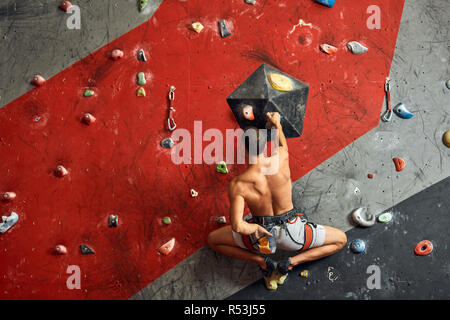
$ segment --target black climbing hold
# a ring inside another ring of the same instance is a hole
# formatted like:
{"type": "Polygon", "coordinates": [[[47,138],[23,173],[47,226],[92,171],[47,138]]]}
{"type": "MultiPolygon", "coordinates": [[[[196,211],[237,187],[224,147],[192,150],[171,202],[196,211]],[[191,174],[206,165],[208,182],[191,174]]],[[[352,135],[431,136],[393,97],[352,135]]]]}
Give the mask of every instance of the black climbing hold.
{"type": "Polygon", "coordinates": [[[88,246],[84,244],[81,244],[80,246],[81,254],[85,255],[90,254],[95,254],[95,252],[88,246]]]}
{"type": "MultiPolygon", "coordinates": [[[[308,85],[266,64],[262,64],[259,68],[248,77],[232,94],[228,96],[227,101],[240,127],[244,129],[245,127],[252,126],[262,129],[266,128],[266,112],[280,112],[281,124],[286,138],[298,137],[302,135],[303,124],[309,90],[308,85]],[[254,120],[249,120],[244,117],[242,112],[242,108],[248,105],[253,106],[254,120]]],[[[268,137],[270,140],[270,133],[268,137]]]]}
{"type": "Polygon", "coordinates": [[[109,227],[117,227],[118,225],[118,216],[112,215],[110,215],[109,218],[109,227]]]}
{"type": "Polygon", "coordinates": [[[231,35],[231,33],[228,29],[224,20],[219,20],[219,26],[222,39],[223,38],[227,37],[231,35]]]}
{"type": "Polygon", "coordinates": [[[145,62],[147,61],[147,59],[145,55],[145,53],[143,49],[140,49],[138,52],[138,60],[145,62]]]}

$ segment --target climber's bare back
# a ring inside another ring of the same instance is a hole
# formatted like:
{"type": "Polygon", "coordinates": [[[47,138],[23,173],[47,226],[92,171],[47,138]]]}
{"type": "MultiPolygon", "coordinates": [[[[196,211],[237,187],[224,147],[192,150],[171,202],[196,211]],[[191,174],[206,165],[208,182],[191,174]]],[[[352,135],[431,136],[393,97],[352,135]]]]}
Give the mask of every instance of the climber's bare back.
{"type": "Polygon", "coordinates": [[[289,159],[287,148],[280,146],[275,154],[265,159],[264,163],[250,167],[241,175],[233,179],[230,185],[230,198],[239,195],[243,197],[253,216],[270,216],[285,213],[293,208],[292,197],[292,185],[290,176],[289,159]],[[274,165],[278,155],[279,166],[275,174],[269,175],[261,173],[262,166],[268,168],[274,165]]]}

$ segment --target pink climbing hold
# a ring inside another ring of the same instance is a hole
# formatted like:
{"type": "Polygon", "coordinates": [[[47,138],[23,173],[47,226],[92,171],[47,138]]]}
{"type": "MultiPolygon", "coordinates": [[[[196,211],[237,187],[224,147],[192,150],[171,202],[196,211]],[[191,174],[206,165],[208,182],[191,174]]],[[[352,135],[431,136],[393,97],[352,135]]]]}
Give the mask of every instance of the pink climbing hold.
{"type": "Polygon", "coordinates": [[[322,51],[330,55],[335,53],[339,50],[337,48],[331,45],[327,44],[321,44],[319,47],[321,51],[322,51]]]}
{"type": "Polygon", "coordinates": [[[4,192],[2,196],[2,200],[7,201],[8,201],[12,200],[16,198],[16,193],[12,192],[4,192]]]}
{"type": "Polygon", "coordinates": [[[57,245],[54,250],[56,254],[62,255],[67,254],[67,248],[65,246],[61,245],[57,245]]]}
{"type": "Polygon", "coordinates": [[[66,12],[68,12],[72,6],[72,4],[68,1],[62,1],[60,5],[59,6],[60,9],[66,12]]]}
{"type": "Polygon", "coordinates": [[[83,123],[86,123],[84,124],[89,125],[95,122],[96,120],[96,119],[92,114],[88,113],[84,114],[82,119],[83,123]]]}
{"type": "Polygon", "coordinates": [[[36,86],[42,86],[46,81],[43,77],[39,75],[35,75],[32,80],[31,83],[32,84],[36,86]]]}
{"type": "Polygon", "coordinates": [[[249,105],[245,105],[242,110],[244,118],[251,121],[255,119],[253,111],[253,107],[249,105]]]}
{"type": "Polygon", "coordinates": [[[159,252],[162,254],[167,256],[172,250],[175,244],[175,238],[173,238],[167,242],[159,248],[159,252]]]}
{"type": "Polygon", "coordinates": [[[111,58],[114,60],[118,60],[122,58],[124,54],[123,51],[119,50],[120,49],[116,49],[114,50],[113,50],[111,54],[111,58]]]}
{"type": "Polygon", "coordinates": [[[66,168],[61,165],[60,165],[56,167],[55,171],[55,175],[58,177],[63,177],[69,174],[68,173],[68,172],[66,168]]]}

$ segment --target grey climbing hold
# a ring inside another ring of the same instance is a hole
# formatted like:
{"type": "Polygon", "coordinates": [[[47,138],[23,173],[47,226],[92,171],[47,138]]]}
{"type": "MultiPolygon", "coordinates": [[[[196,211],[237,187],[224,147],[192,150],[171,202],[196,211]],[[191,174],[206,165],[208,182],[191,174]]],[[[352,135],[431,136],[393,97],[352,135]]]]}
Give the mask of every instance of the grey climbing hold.
{"type": "Polygon", "coordinates": [[[147,61],[147,59],[145,55],[145,53],[143,49],[140,49],[138,52],[138,60],[145,62],[147,61]]]}
{"type": "Polygon", "coordinates": [[[219,217],[217,219],[217,223],[222,224],[226,224],[226,217],[224,216],[219,217]]]}
{"type": "Polygon", "coordinates": [[[364,241],[360,239],[355,239],[351,244],[350,249],[355,253],[363,253],[365,250],[366,246],[364,241]]]}
{"type": "Polygon", "coordinates": [[[353,211],[351,215],[354,222],[363,227],[369,227],[374,225],[375,221],[375,216],[370,214],[367,214],[367,208],[358,208],[353,211]]]}
{"type": "Polygon", "coordinates": [[[354,41],[352,41],[347,43],[347,48],[354,54],[362,54],[368,51],[368,48],[364,46],[358,42],[354,41]]]}
{"type": "Polygon", "coordinates": [[[111,227],[117,227],[118,225],[118,216],[112,215],[110,215],[109,218],[108,223],[110,228],[111,227]]]}
{"type": "Polygon", "coordinates": [[[225,20],[219,20],[219,26],[222,39],[223,38],[227,37],[231,35],[231,33],[228,29],[226,25],[225,20]]]}
{"type": "Polygon", "coordinates": [[[382,223],[386,223],[392,220],[392,214],[389,212],[387,212],[382,214],[378,217],[378,221],[382,223]]]}
{"type": "Polygon", "coordinates": [[[143,72],[139,72],[137,76],[138,78],[138,84],[141,85],[145,85],[146,83],[145,74],[143,72]]]}
{"type": "Polygon", "coordinates": [[[446,86],[450,91],[450,79],[448,79],[445,84],[446,84],[446,86]]]}
{"type": "Polygon", "coordinates": [[[402,103],[398,103],[393,109],[394,113],[401,118],[405,119],[409,119],[413,117],[414,115],[414,114],[407,110],[404,104],[402,103]]]}
{"type": "Polygon", "coordinates": [[[85,255],[90,254],[95,254],[94,250],[93,250],[88,246],[84,244],[81,244],[80,246],[81,254],[85,255]]]}
{"type": "Polygon", "coordinates": [[[171,148],[174,146],[174,141],[170,138],[168,138],[161,141],[161,146],[164,148],[170,149],[171,148]]]}
{"type": "Polygon", "coordinates": [[[2,234],[4,233],[17,223],[18,219],[19,218],[17,213],[13,212],[11,212],[9,217],[5,216],[2,216],[2,221],[0,224],[0,234],[2,234]]]}

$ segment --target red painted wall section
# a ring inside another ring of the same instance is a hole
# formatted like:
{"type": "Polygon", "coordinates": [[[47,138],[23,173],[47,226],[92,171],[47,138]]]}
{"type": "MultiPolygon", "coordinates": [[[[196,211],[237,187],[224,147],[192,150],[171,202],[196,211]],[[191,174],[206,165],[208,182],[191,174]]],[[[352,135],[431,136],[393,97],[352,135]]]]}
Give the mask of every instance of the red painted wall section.
{"type": "Polygon", "coordinates": [[[165,1],[150,20],[48,80],[44,86],[32,90],[0,110],[0,191],[15,191],[18,197],[12,202],[0,202],[0,213],[6,216],[11,210],[19,213],[20,221],[0,238],[0,299],[124,299],[128,298],[204,245],[208,233],[218,227],[215,218],[228,214],[227,186],[230,180],[245,168],[241,165],[229,165],[230,175],[215,173],[215,165],[173,165],[169,150],[160,148],[159,141],[171,135],[166,128],[169,85],[175,85],[175,117],[178,127],[193,131],[193,120],[201,120],[203,129],[216,128],[222,130],[236,128],[237,124],[226,102],[226,97],[246,79],[261,63],[267,63],[311,85],[302,137],[289,140],[292,179],[297,179],[378,124],[384,94],[383,87],[385,78],[389,73],[404,1],[371,0],[367,1],[337,0],[334,8],[327,8],[309,0],[259,1],[253,7],[243,1],[197,1],[165,1]],[[81,270],[81,289],[69,290],[66,285],[68,265],[78,265],[81,270]],[[381,10],[381,30],[369,30],[366,25],[369,5],[378,5],[381,10]],[[344,45],[353,39],[365,44],[370,50],[359,57],[350,53],[344,45]],[[136,74],[141,71],[147,74],[146,97],[136,97],[136,74]],[[169,256],[161,256],[156,249],[172,237],[176,239],[175,248],[169,256]],[[217,22],[225,18],[232,35],[224,39],[220,37],[217,22]],[[340,49],[334,56],[319,52],[320,43],[332,44],[340,49]],[[95,124],[87,127],[79,120],[86,111],[98,118],[95,124]],[[60,164],[68,168],[69,176],[56,178],[52,170],[60,164]],[[82,242],[95,249],[96,255],[80,255],[79,246],[82,242]],[[52,248],[58,244],[66,245],[69,254],[60,256],[52,254],[52,248]],[[189,24],[198,20],[206,27],[199,35],[188,28],[189,24]],[[119,216],[119,228],[108,228],[108,217],[111,213],[119,216]],[[126,53],[121,60],[113,61],[108,56],[117,47],[126,53]],[[140,62],[135,58],[140,47],[146,51],[148,62],[140,62]],[[94,97],[82,97],[86,87],[95,90],[94,97]],[[166,226],[160,220],[169,215],[173,224],[166,226]],[[189,195],[192,187],[200,193],[195,199],[189,195]],[[299,18],[312,26],[299,26],[299,18]]]}

